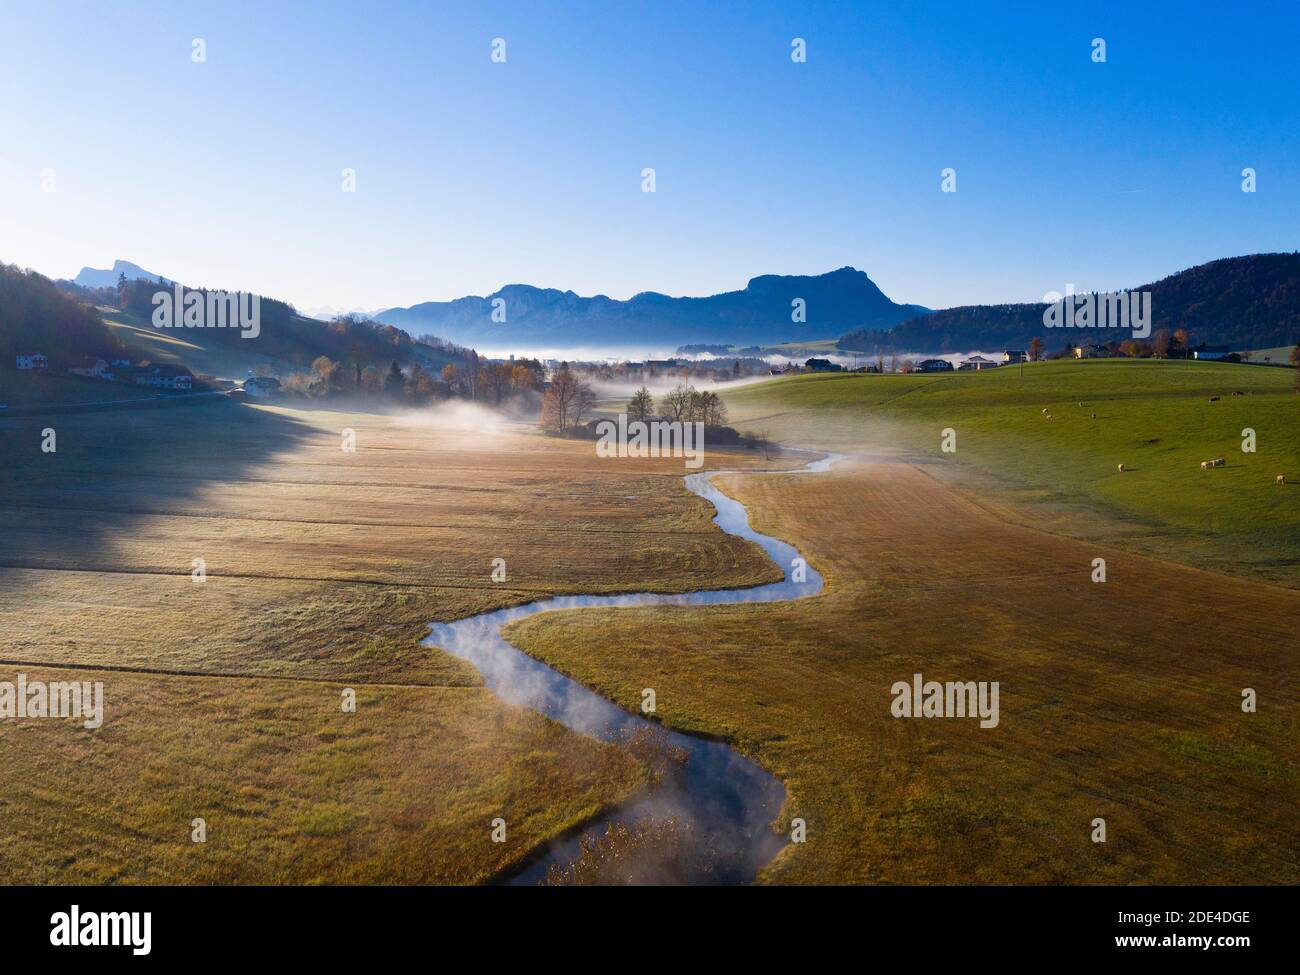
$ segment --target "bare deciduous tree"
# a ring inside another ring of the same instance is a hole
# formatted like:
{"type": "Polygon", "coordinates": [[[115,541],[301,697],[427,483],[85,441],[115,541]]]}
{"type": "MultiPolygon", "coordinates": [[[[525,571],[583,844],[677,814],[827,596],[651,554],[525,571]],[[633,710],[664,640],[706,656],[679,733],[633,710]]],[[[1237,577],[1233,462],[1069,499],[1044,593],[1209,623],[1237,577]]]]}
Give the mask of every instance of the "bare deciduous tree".
{"type": "Polygon", "coordinates": [[[594,394],[589,384],[579,379],[566,365],[562,365],[553,378],[543,397],[541,424],[549,432],[562,434],[578,424],[594,404],[594,394]]]}

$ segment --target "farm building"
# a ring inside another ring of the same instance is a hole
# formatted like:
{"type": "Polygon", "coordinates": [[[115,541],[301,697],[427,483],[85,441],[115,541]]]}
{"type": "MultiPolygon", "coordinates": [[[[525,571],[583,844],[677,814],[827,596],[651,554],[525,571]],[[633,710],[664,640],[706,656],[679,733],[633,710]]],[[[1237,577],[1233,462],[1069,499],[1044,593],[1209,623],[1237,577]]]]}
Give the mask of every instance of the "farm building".
{"type": "Polygon", "coordinates": [[[1076,346],[1072,349],[1073,357],[1077,359],[1102,358],[1107,358],[1111,357],[1110,351],[1106,346],[1095,343],[1076,346]]]}
{"type": "Polygon", "coordinates": [[[48,359],[44,354],[38,353],[33,353],[25,355],[21,354],[16,356],[16,368],[20,370],[48,370],[48,359]]]}
{"type": "Polygon", "coordinates": [[[1221,360],[1226,358],[1231,354],[1231,350],[1226,346],[1213,346],[1203,344],[1192,350],[1193,358],[1199,360],[1221,360]]]}
{"type": "Polygon", "coordinates": [[[804,365],[808,370],[816,372],[832,372],[843,371],[841,366],[824,358],[809,358],[804,365]]]}
{"type": "Polygon", "coordinates": [[[1019,363],[1028,361],[1028,356],[1025,350],[1003,350],[1002,355],[1002,363],[1019,363]]]}
{"type": "Polygon", "coordinates": [[[998,367],[999,363],[991,359],[979,355],[975,355],[963,361],[959,368],[963,371],[979,371],[985,369],[998,367]]]}
{"type": "Polygon", "coordinates": [[[108,361],[103,359],[89,358],[84,358],[73,362],[68,367],[67,372],[72,375],[109,380],[114,380],[114,373],[108,361]]]}
{"type": "Polygon", "coordinates": [[[916,371],[923,372],[933,372],[952,371],[953,367],[952,363],[944,359],[925,359],[916,364],[916,371]]]}
{"type": "Polygon", "coordinates": [[[189,370],[183,367],[168,364],[142,366],[138,369],[135,378],[135,384],[159,388],[185,390],[192,389],[193,377],[189,370]]]}

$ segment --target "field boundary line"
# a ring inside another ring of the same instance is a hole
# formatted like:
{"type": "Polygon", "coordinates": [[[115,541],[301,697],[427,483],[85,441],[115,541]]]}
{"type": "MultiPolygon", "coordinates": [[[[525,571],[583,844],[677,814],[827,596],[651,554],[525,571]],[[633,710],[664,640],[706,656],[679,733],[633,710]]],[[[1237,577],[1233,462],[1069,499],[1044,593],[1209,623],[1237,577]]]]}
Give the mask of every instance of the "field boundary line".
{"type": "Polygon", "coordinates": [[[126,665],[79,663],[8,659],[0,658],[0,666],[96,671],[154,676],[193,678],[207,678],[221,680],[282,681],[388,688],[470,690],[483,690],[482,684],[430,684],[372,681],[363,679],[199,671],[193,670],[141,667],[126,665]]]}
{"type": "Polygon", "coordinates": [[[436,524],[346,521],[322,519],[299,519],[243,516],[234,514],[215,514],[196,512],[181,512],[146,509],[96,508],[34,504],[16,504],[13,509],[19,513],[24,510],[119,515],[125,517],[185,518],[294,525],[330,525],[343,527],[409,529],[469,530],[518,533],[527,532],[554,534],[637,534],[697,536],[713,535],[705,530],[682,530],[586,528],[564,528],[530,525],[462,524],[436,524]]]}

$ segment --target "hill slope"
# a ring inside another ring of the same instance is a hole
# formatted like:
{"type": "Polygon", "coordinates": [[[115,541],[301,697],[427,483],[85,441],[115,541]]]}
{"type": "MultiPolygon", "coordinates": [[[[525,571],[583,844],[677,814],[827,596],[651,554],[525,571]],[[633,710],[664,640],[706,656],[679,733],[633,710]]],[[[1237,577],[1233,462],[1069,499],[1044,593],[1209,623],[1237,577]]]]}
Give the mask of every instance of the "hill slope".
{"type": "Polygon", "coordinates": [[[351,317],[329,322],[303,317],[289,304],[263,296],[260,304],[261,334],[249,339],[237,328],[155,328],[151,325],[156,279],[127,279],[124,308],[93,307],[90,296],[119,301],[116,279],[112,288],[89,288],[65,282],[56,283],[37,273],[0,263],[0,369],[14,371],[17,354],[44,353],[56,373],[77,359],[124,355],[136,360],[183,365],[197,373],[209,373],[222,378],[242,378],[251,370],[265,364],[277,373],[307,368],[320,355],[347,366],[387,367],[390,362],[419,363],[435,371],[448,363],[461,361],[463,350],[419,343],[400,328],[351,317]]]}
{"type": "Polygon", "coordinates": [[[300,315],[291,304],[263,296],[260,300],[260,333],[250,338],[237,328],[177,328],[155,329],[150,325],[157,283],[145,279],[128,281],[122,313],[111,316],[119,334],[136,349],[156,346],[162,357],[192,367],[217,367],[217,375],[240,376],[254,360],[264,360],[288,367],[306,368],[320,355],[342,364],[384,366],[394,361],[404,364],[415,360],[439,368],[453,358],[443,351],[416,342],[407,332],[395,327],[351,317],[326,322],[300,315]],[[204,353],[202,363],[190,362],[198,352],[204,353]]]}
{"type": "Polygon", "coordinates": [[[573,292],[511,284],[486,297],[470,296],[446,302],[431,302],[377,312],[374,319],[415,331],[431,331],[459,343],[511,344],[522,347],[541,344],[555,347],[661,345],[670,348],[689,342],[754,344],[833,337],[853,327],[888,328],[927,310],[919,306],[898,304],[887,297],[864,272],[848,267],[817,276],[764,275],[750,280],[745,289],[704,297],[674,297],[645,291],[624,302],[601,295],[583,298],[573,292]],[[792,323],[792,301],[802,298],[806,304],[806,323],[792,323]],[[494,301],[504,302],[505,322],[492,322],[494,301]]]}
{"type": "Polygon", "coordinates": [[[0,368],[14,369],[16,354],[44,353],[49,358],[52,366],[85,356],[107,356],[120,349],[120,344],[97,312],[64,293],[49,279],[35,272],[23,270],[13,265],[0,264],[0,368]]]}
{"type": "MultiPolygon", "coordinates": [[[[1132,290],[1152,292],[1153,331],[1187,329],[1197,341],[1243,349],[1292,346],[1300,341],[1300,252],[1225,258],[1189,269],[1132,290]]],[[[1044,327],[1042,304],[1005,304],[956,307],[906,321],[892,329],[859,329],[841,336],[840,348],[857,351],[964,352],[973,349],[1024,348],[1033,337],[1041,337],[1052,351],[1069,342],[1130,338],[1130,331],[1117,329],[1074,330],[1044,327]]]]}

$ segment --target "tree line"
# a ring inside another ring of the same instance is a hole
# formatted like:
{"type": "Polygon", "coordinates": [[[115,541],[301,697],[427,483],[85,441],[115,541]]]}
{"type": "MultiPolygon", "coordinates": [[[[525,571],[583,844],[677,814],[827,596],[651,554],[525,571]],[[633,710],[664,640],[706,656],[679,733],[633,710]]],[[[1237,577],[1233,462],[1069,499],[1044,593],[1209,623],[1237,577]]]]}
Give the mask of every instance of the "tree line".
{"type": "Polygon", "coordinates": [[[122,345],[95,310],[62,291],[54,282],[39,273],[0,263],[0,367],[14,369],[17,355],[40,353],[46,355],[56,368],[87,356],[109,358],[122,354],[122,345]]]}
{"type": "MultiPolygon", "coordinates": [[[[680,384],[657,400],[643,384],[626,404],[625,411],[630,421],[664,420],[671,422],[700,422],[712,427],[723,427],[727,420],[727,409],[721,397],[714,391],[701,391],[688,384],[680,384]]],[[[539,422],[541,427],[552,434],[563,435],[580,427],[586,422],[595,404],[595,395],[590,384],[566,363],[562,363],[553,376],[543,395],[539,422]]]]}
{"type": "Polygon", "coordinates": [[[440,370],[419,361],[403,366],[394,359],[386,368],[354,362],[346,364],[322,355],[313,360],[309,370],[291,375],[281,384],[284,391],[312,398],[326,398],[339,395],[359,395],[371,398],[378,397],[417,405],[452,398],[469,400],[499,406],[517,398],[534,405],[544,379],[544,368],[537,359],[522,359],[505,362],[486,362],[472,350],[463,350],[464,358],[457,362],[446,362],[440,370]]]}

